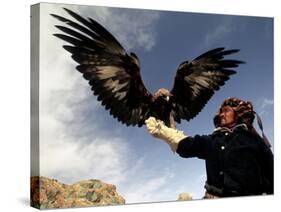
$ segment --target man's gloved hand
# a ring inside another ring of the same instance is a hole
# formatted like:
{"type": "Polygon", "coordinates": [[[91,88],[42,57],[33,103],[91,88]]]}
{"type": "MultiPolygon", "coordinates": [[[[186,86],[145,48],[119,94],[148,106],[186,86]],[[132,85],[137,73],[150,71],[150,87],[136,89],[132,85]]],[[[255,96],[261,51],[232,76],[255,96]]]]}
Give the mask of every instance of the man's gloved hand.
{"type": "Polygon", "coordinates": [[[178,146],[178,143],[183,139],[187,137],[183,132],[175,129],[170,128],[165,125],[163,121],[155,119],[154,117],[149,117],[145,122],[148,130],[150,134],[152,134],[154,137],[159,138],[163,140],[170,145],[171,148],[173,152],[175,152],[178,146]]]}

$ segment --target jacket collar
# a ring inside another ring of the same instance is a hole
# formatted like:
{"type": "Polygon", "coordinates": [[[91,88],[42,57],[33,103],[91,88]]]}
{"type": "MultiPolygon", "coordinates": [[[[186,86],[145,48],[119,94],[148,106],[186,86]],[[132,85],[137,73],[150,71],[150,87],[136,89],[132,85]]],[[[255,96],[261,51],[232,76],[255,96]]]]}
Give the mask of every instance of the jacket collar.
{"type": "Polygon", "coordinates": [[[242,123],[243,124],[239,124],[230,129],[230,128],[225,127],[221,127],[215,128],[213,132],[215,133],[216,132],[227,132],[231,133],[235,131],[237,129],[241,129],[248,130],[248,128],[246,124],[242,123]]]}

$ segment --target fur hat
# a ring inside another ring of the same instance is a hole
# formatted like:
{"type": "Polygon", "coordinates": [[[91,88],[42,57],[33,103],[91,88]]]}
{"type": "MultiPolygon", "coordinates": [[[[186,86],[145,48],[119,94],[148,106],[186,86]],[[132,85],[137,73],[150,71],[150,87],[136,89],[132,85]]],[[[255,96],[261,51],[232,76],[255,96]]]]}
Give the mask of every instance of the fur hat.
{"type": "Polygon", "coordinates": [[[251,102],[242,100],[237,98],[227,98],[229,99],[225,99],[220,107],[220,108],[216,115],[215,115],[213,120],[214,122],[215,127],[220,127],[220,116],[221,109],[225,106],[229,106],[233,108],[237,117],[237,123],[235,124],[246,124],[249,130],[250,130],[256,134],[259,135],[253,126],[253,122],[255,118],[255,114],[257,117],[258,124],[262,132],[262,139],[266,145],[267,145],[270,149],[271,145],[269,141],[263,131],[263,127],[261,119],[257,113],[253,110],[253,106],[251,102]]]}
{"type": "Polygon", "coordinates": [[[237,124],[246,124],[249,129],[250,129],[253,127],[253,123],[255,116],[255,112],[254,112],[252,103],[248,101],[244,101],[240,99],[236,98],[227,98],[229,99],[225,99],[221,105],[219,110],[215,116],[214,117],[214,123],[215,127],[219,127],[220,125],[220,118],[219,113],[220,115],[221,109],[225,106],[229,106],[233,108],[237,117],[237,124]]]}

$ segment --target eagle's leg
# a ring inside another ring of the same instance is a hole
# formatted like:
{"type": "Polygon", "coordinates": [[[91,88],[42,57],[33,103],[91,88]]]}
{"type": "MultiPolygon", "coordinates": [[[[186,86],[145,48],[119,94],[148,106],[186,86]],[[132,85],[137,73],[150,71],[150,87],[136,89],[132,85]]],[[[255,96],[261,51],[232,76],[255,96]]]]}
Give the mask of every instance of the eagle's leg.
{"type": "Polygon", "coordinates": [[[176,129],[176,123],[174,118],[172,114],[171,112],[169,116],[170,128],[176,129]]]}

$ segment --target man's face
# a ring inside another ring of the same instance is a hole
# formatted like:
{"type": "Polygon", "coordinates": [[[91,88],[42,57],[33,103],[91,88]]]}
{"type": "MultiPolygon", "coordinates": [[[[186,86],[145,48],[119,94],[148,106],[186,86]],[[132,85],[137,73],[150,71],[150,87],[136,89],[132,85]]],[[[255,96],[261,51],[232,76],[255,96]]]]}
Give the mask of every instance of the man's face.
{"type": "Polygon", "coordinates": [[[234,111],[232,107],[228,106],[225,106],[221,108],[219,116],[220,118],[220,126],[222,127],[226,127],[230,128],[234,126],[235,126],[237,120],[236,119],[235,111],[234,111]]]}

